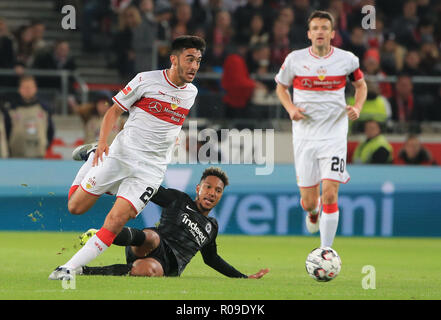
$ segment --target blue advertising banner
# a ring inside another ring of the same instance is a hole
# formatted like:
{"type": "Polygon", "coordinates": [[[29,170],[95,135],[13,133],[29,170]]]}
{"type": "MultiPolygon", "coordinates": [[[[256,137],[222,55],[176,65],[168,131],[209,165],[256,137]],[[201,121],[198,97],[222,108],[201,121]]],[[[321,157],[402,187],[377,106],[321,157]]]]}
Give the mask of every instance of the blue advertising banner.
{"type": "MultiPolygon", "coordinates": [[[[349,183],[340,187],[339,205],[340,213],[338,236],[441,236],[441,167],[381,166],[347,166],[351,177],[349,183]]],[[[71,183],[82,163],[71,161],[23,160],[0,160],[0,230],[82,231],[92,227],[100,227],[115,198],[107,195],[102,196],[90,211],[80,216],[71,215],[67,209],[67,196],[71,183]]],[[[308,235],[304,223],[305,214],[299,204],[300,196],[295,181],[295,171],[293,165],[275,165],[273,172],[269,175],[257,175],[255,165],[218,165],[229,174],[230,184],[225,190],[223,198],[211,214],[218,219],[221,233],[232,234],[271,235],[308,235]]],[[[170,165],[163,182],[164,186],[185,191],[193,197],[202,172],[208,165],[170,165]]],[[[150,202],[139,217],[128,224],[141,228],[154,225],[159,219],[161,209],[150,202]]]]}

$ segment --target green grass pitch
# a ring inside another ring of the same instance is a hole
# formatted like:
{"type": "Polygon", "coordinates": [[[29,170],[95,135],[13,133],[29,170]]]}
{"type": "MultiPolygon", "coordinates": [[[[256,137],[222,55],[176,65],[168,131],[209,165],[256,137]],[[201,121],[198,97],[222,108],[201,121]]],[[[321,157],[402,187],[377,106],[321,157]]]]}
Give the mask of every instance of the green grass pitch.
{"type": "MultiPolygon", "coordinates": [[[[195,300],[239,300],[350,299],[441,299],[441,260],[439,254],[441,238],[361,238],[337,237],[334,246],[342,258],[342,271],[335,280],[325,283],[317,283],[307,275],[304,264],[307,254],[320,243],[318,237],[299,237],[245,236],[219,235],[218,240],[218,252],[227,261],[244,273],[251,274],[266,266],[271,271],[262,279],[229,279],[206,266],[198,253],[179,278],[155,278],[78,276],[75,281],[75,289],[63,289],[61,281],[49,281],[48,276],[54,268],[68,260],[78,249],[78,234],[58,232],[0,232],[0,299],[106,299],[195,300]],[[369,284],[373,284],[373,272],[363,273],[362,268],[367,265],[373,266],[375,270],[375,289],[363,289],[363,277],[370,276],[369,284]]],[[[90,265],[124,263],[124,252],[121,247],[113,246],[90,265]]]]}

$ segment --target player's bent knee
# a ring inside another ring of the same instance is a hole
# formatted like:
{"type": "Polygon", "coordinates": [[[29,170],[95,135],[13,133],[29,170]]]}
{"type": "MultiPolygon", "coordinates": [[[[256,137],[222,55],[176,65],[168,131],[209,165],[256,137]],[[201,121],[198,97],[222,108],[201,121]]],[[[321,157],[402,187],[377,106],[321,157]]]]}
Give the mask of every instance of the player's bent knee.
{"type": "Polygon", "coordinates": [[[71,214],[76,215],[80,215],[86,212],[86,209],[82,205],[75,201],[69,201],[68,204],[68,210],[71,214]]]}
{"type": "Polygon", "coordinates": [[[157,277],[163,276],[163,272],[162,267],[156,260],[147,258],[146,259],[142,259],[136,260],[133,264],[130,274],[132,276],[157,277]]]}

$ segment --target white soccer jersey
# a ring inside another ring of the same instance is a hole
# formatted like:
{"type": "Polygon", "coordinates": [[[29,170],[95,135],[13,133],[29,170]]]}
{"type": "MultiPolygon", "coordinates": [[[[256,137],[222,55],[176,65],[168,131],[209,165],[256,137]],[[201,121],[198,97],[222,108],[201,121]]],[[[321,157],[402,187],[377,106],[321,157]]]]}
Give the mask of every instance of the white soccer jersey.
{"type": "Polygon", "coordinates": [[[173,148],[183,123],[195,100],[197,93],[197,88],[191,83],[178,87],[169,80],[165,69],[139,73],[123,90],[113,97],[113,101],[122,109],[129,112],[129,116],[124,128],[115,139],[110,148],[109,156],[114,156],[118,158],[128,159],[141,168],[141,170],[146,170],[155,177],[162,179],[167,166],[170,161],[173,148]]]}
{"type": "Polygon", "coordinates": [[[280,83],[286,86],[293,86],[293,104],[305,109],[306,120],[293,121],[293,139],[319,140],[346,137],[348,130],[348,120],[346,110],[345,89],[347,75],[352,82],[361,79],[363,75],[359,68],[359,59],[350,52],[332,47],[328,55],[321,57],[314,54],[311,47],[293,51],[288,55],[275,78],[276,82],[280,83]]]}

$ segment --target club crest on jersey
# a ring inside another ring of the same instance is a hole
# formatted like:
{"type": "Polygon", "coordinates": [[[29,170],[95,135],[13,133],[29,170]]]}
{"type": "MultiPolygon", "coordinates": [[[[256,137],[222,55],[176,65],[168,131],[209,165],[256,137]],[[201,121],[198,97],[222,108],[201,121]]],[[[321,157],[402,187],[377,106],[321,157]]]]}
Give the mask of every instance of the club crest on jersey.
{"type": "Polygon", "coordinates": [[[176,110],[178,107],[178,105],[172,103],[171,106],[172,110],[176,110]]]}
{"type": "Polygon", "coordinates": [[[207,225],[205,227],[205,231],[208,233],[210,233],[212,229],[211,223],[207,223],[207,225]]]}
{"type": "Polygon", "coordinates": [[[318,70],[317,68],[317,73],[319,80],[323,81],[326,77],[327,70],[325,68],[321,67],[318,70]]]}

